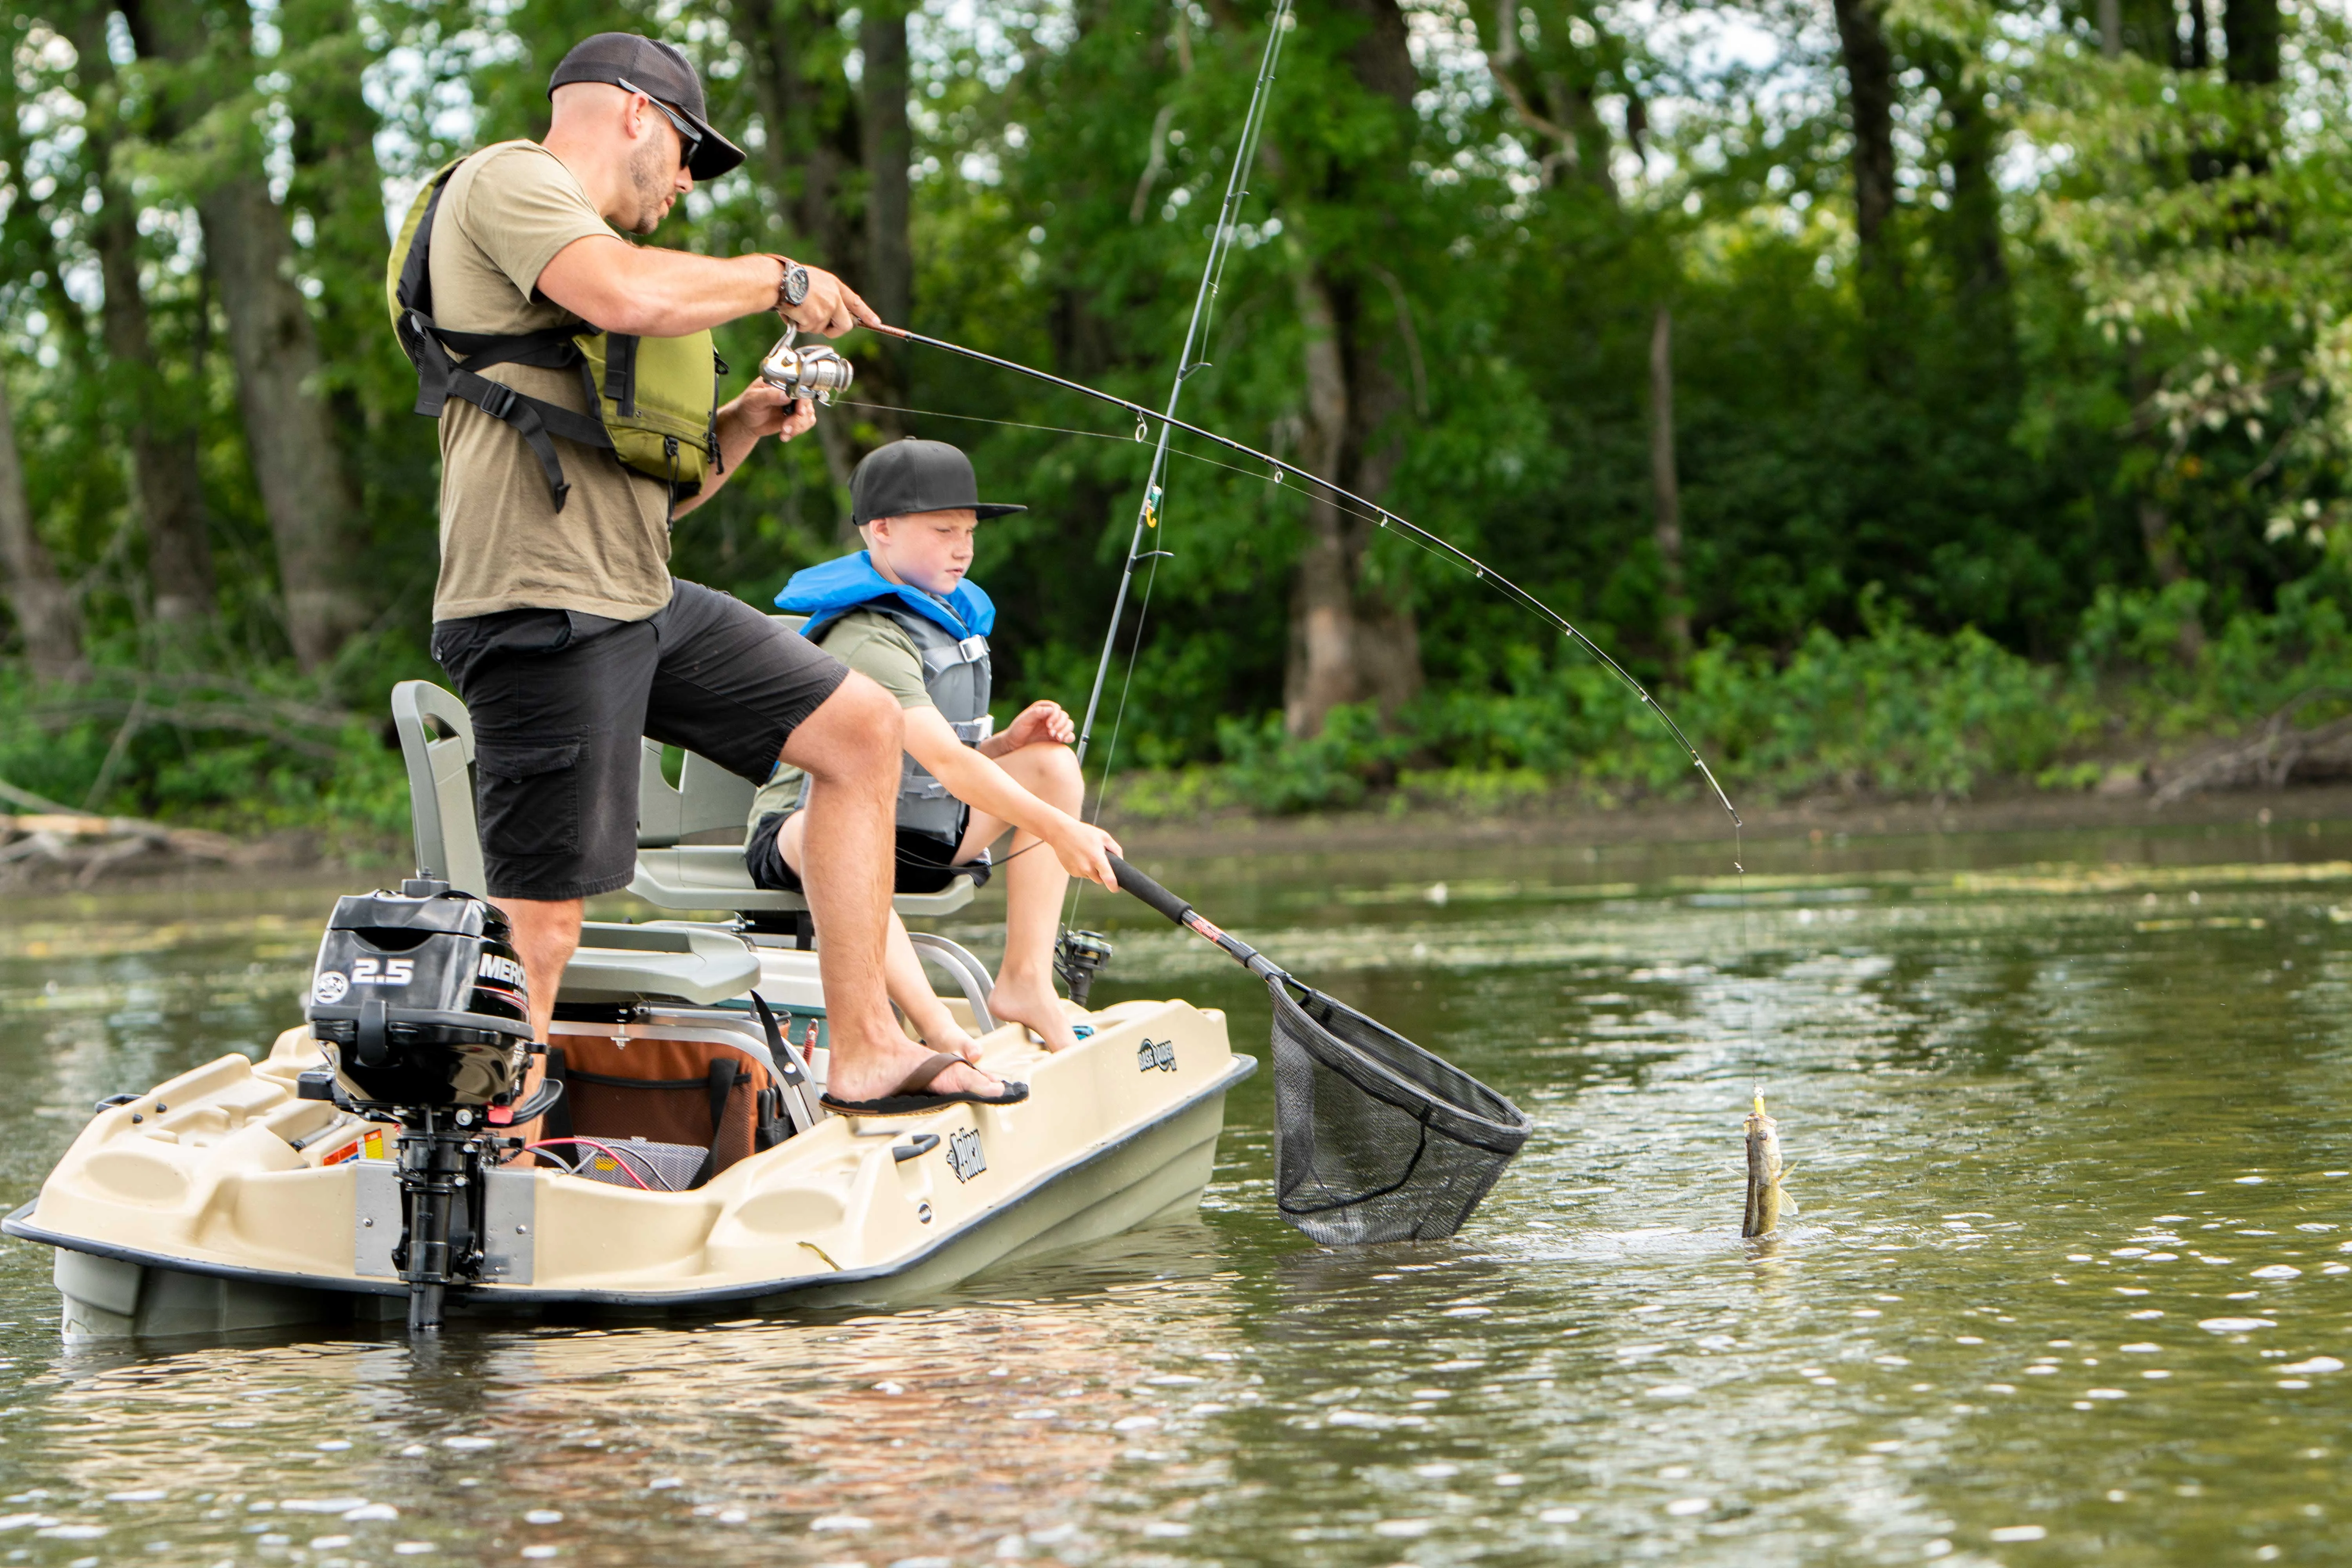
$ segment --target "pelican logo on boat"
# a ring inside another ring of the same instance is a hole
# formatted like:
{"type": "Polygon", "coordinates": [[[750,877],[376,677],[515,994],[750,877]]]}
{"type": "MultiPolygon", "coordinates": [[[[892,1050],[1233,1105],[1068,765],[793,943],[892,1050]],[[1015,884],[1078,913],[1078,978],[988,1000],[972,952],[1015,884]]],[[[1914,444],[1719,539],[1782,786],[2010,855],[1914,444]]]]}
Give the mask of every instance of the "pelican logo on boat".
{"type": "Polygon", "coordinates": [[[486,952],[481,954],[478,967],[478,977],[490,980],[512,986],[520,986],[524,982],[524,970],[517,960],[495,953],[486,952]]]}
{"type": "Polygon", "coordinates": [[[948,1142],[947,1162],[960,1183],[966,1182],[987,1169],[987,1163],[980,1136],[975,1129],[965,1128],[952,1133],[948,1142]]]}
{"type": "Polygon", "coordinates": [[[1172,1040],[1157,1042],[1145,1038],[1139,1045],[1137,1055],[1139,1072],[1148,1072],[1156,1069],[1166,1072],[1175,1071],[1177,1067],[1172,1040]]]}

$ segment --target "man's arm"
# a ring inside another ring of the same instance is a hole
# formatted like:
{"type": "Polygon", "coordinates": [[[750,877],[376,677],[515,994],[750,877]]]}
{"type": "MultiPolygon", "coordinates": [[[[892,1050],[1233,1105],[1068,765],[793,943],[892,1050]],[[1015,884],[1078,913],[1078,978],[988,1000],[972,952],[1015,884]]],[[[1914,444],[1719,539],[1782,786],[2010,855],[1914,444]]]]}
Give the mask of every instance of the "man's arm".
{"type": "Polygon", "coordinates": [[[905,710],[905,748],[956,797],[971,807],[1025,829],[1050,845],[1066,870],[1116,890],[1118,884],[1108,857],[1118,849],[1115,840],[1101,829],[1072,816],[1034,795],[979,750],[966,745],[935,708],[923,707],[905,710]]]}
{"type": "MultiPolygon", "coordinates": [[[[719,258],[652,247],[636,247],[611,236],[587,236],[566,245],[541,270],[536,286],[547,298],[603,331],[639,336],[681,336],[776,308],[784,264],[765,254],[719,258]]],[[[879,318],[834,274],[811,267],[809,289],[801,305],[784,310],[783,318],[804,331],[833,338],[858,324],[878,325],[879,318]]]]}

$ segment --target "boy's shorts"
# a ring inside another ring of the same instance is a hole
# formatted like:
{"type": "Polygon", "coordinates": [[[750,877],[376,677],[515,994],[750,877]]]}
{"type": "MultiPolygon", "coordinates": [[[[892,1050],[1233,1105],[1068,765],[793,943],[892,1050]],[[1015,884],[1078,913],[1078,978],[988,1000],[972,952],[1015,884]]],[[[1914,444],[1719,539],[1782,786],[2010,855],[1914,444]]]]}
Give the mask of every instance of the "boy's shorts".
{"type": "MultiPolygon", "coordinates": [[[[916,894],[933,893],[944,889],[957,876],[969,876],[975,889],[986,884],[992,870],[989,851],[984,847],[974,860],[958,866],[951,858],[955,847],[932,835],[898,829],[896,836],[894,892],[916,894]]],[[[791,812],[763,814],[745,845],[746,869],[755,885],[767,890],[800,893],[806,891],[801,879],[782,858],[777,844],[777,831],[791,812]]]]}
{"type": "Polygon", "coordinates": [[[436,624],[430,647],[469,710],[476,741],[476,805],[489,896],[539,900],[584,898],[623,888],[633,879],[635,860],[641,737],[688,749],[757,784],[771,776],[785,741],[847,678],[844,664],[732,596],[688,582],[676,582],[669,605],[644,621],[618,622],[563,610],[520,609],[436,624]]]}

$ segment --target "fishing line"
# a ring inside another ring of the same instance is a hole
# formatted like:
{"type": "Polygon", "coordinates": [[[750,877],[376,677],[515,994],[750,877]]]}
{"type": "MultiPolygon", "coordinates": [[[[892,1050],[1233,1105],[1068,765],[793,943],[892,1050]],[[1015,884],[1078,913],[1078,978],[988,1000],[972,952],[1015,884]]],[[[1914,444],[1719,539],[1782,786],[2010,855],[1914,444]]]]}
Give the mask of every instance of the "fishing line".
{"type": "Polygon", "coordinates": [[[1419,541],[1551,626],[1582,647],[1631,690],[1673,738],[1737,826],[1742,820],[1710,767],[1675,720],[1629,671],[1596,642],[1543,601],[1449,541],[1325,478],[1234,439],[1166,414],[1158,416],[1128,399],[1015,362],[900,327],[880,325],[874,331],[1022,374],[1126,410],[1142,420],[1161,419],[1163,448],[1169,428],[1180,429],[1267,465],[1277,475],[1295,476],[1336,499],[1368,510],[1356,515],[1419,541]]]}

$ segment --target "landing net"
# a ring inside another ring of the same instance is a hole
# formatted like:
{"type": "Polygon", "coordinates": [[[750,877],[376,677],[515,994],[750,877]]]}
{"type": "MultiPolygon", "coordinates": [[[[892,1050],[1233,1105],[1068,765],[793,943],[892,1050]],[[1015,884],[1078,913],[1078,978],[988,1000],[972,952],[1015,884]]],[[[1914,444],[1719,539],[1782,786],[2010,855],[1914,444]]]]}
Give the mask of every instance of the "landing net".
{"type": "Polygon", "coordinates": [[[1272,980],[1277,1207],[1285,1219],[1318,1243],[1333,1246],[1451,1237],[1527,1141],[1532,1123],[1511,1100],[1366,1016],[1285,975],[1272,980]]]}

